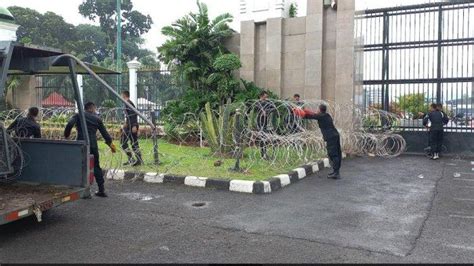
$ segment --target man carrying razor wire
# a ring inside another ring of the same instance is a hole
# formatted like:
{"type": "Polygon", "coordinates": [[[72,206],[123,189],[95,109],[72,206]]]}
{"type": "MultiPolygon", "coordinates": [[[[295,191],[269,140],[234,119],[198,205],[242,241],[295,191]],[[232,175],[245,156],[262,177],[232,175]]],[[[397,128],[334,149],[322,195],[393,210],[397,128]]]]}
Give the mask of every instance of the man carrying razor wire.
{"type": "MultiPolygon", "coordinates": [[[[96,107],[94,103],[89,102],[84,105],[85,113],[86,124],[90,142],[90,154],[94,156],[94,173],[95,179],[97,183],[99,191],[94,195],[105,198],[108,195],[105,192],[104,183],[105,183],[102,170],[100,166],[99,155],[99,151],[97,141],[97,131],[98,129],[104,139],[106,144],[110,147],[112,153],[116,153],[116,146],[112,143],[112,139],[110,135],[107,131],[104,125],[102,120],[96,115],[96,107]]],[[[81,127],[80,116],[76,113],[69,121],[65,128],[64,135],[67,140],[70,136],[72,128],[75,126],[77,131],[77,140],[84,140],[84,138],[81,127]]]]}
{"type": "Polygon", "coordinates": [[[333,169],[333,172],[328,175],[328,178],[338,180],[336,179],[341,179],[340,172],[341,165],[342,161],[342,154],[340,141],[340,137],[339,133],[334,125],[332,117],[327,112],[327,106],[322,103],[319,107],[317,112],[313,112],[309,110],[303,109],[296,110],[295,113],[299,116],[305,119],[317,120],[324,140],[327,144],[327,151],[330,162],[333,169]]]}

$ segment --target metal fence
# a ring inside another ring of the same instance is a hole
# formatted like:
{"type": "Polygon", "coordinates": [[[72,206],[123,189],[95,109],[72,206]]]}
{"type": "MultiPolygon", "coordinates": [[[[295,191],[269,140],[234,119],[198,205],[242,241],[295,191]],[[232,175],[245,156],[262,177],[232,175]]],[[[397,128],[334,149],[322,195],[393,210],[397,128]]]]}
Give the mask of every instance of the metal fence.
{"type": "MultiPolygon", "coordinates": [[[[137,101],[135,104],[138,110],[144,113],[151,118],[153,112],[155,118],[159,117],[159,113],[168,102],[179,99],[184,90],[184,85],[175,79],[172,72],[160,69],[140,69],[137,73],[137,101]]],[[[56,109],[75,108],[74,93],[69,75],[38,75],[35,80],[36,84],[36,102],[39,107],[56,109]]],[[[83,96],[84,102],[92,101],[100,107],[112,108],[116,107],[119,108],[123,106],[118,99],[110,93],[102,88],[98,81],[87,75],[83,75],[83,96]]],[[[121,75],[122,82],[119,89],[117,87],[117,75],[103,75],[102,78],[118,91],[129,90],[129,77],[127,72],[121,75]]]]}
{"type": "Polygon", "coordinates": [[[452,118],[446,129],[458,132],[474,132],[474,105],[474,1],[456,1],[449,3],[443,2],[363,11],[357,12],[355,17],[356,59],[356,80],[358,85],[354,94],[356,103],[364,107],[378,108],[398,114],[401,118],[401,128],[408,130],[418,130],[422,126],[421,121],[422,113],[427,113],[430,103],[442,103],[445,112],[452,118]]]}

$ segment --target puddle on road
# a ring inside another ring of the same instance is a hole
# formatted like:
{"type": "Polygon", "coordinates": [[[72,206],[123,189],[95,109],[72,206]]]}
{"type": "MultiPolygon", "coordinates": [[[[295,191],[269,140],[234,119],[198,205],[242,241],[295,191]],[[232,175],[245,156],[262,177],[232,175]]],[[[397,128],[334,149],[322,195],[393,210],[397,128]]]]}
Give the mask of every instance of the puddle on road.
{"type": "Polygon", "coordinates": [[[144,201],[151,201],[151,200],[163,197],[164,196],[158,195],[147,194],[137,193],[121,193],[120,195],[125,197],[131,200],[144,201]]]}
{"type": "Polygon", "coordinates": [[[209,206],[210,202],[202,201],[194,201],[192,202],[187,202],[184,204],[188,207],[190,207],[194,209],[200,209],[207,208],[209,206]]]}

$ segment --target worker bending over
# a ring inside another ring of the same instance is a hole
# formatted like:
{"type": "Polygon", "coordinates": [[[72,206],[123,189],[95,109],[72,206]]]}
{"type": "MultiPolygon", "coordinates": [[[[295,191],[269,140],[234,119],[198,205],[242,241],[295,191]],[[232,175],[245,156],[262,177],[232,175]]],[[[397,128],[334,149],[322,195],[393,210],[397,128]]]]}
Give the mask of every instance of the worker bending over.
{"type": "Polygon", "coordinates": [[[327,113],[327,105],[320,105],[317,112],[315,113],[308,110],[303,110],[303,114],[305,119],[317,120],[324,140],[326,142],[328,155],[330,161],[333,169],[333,172],[328,175],[328,178],[335,179],[340,179],[340,170],[342,159],[342,154],[340,142],[340,136],[335,126],[334,125],[332,117],[327,113]]]}
{"type": "Polygon", "coordinates": [[[36,107],[32,107],[28,109],[28,113],[26,117],[20,117],[14,120],[14,122],[7,128],[7,132],[10,133],[14,131],[16,136],[20,138],[41,138],[41,128],[36,120],[40,110],[36,107]]]}
{"type": "MultiPolygon", "coordinates": [[[[112,139],[110,135],[107,131],[102,120],[96,115],[96,107],[94,103],[89,102],[84,105],[86,124],[88,133],[90,141],[90,154],[94,156],[94,174],[99,190],[96,194],[96,196],[101,197],[107,197],[107,194],[105,193],[103,172],[100,166],[99,153],[97,141],[97,131],[98,129],[104,139],[106,144],[110,147],[112,153],[116,153],[116,149],[112,141],[112,139]]],[[[81,127],[80,116],[76,113],[69,121],[64,132],[64,136],[67,140],[70,136],[72,128],[75,126],[77,130],[77,140],[84,140],[83,131],[82,133],[81,127]]]]}

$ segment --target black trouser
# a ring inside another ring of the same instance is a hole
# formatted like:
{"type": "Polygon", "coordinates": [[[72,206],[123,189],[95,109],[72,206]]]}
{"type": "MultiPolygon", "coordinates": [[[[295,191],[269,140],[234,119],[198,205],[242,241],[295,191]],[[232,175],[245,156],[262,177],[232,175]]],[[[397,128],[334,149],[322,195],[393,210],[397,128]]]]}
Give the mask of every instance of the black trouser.
{"type": "Polygon", "coordinates": [[[128,141],[132,142],[131,143],[132,149],[135,154],[137,160],[142,161],[141,153],[140,152],[138,138],[138,134],[131,131],[132,130],[125,129],[123,131],[122,129],[121,140],[121,147],[126,153],[130,161],[132,158],[132,153],[129,149],[128,141]]]}
{"type": "Polygon", "coordinates": [[[440,153],[443,141],[443,130],[431,130],[430,133],[430,141],[431,149],[432,153],[440,153]]]}
{"type": "Polygon", "coordinates": [[[94,173],[95,179],[99,189],[99,192],[103,192],[105,191],[104,186],[104,179],[102,170],[100,166],[99,153],[99,151],[97,147],[90,147],[90,154],[94,156],[94,173]]]}
{"type": "Polygon", "coordinates": [[[335,173],[338,173],[341,166],[342,158],[342,154],[340,142],[340,138],[338,135],[327,140],[326,139],[328,156],[333,169],[335,173]]]}
{"type": "Polygon", "coordinates": [[[265,140],[265,138],[262,133],[268,133],[267,127],[268,121],[265,119],[267,118],[261,118],[257,119],[257,130],[259,131],[259,135],[257,137],[256,141],[260,149],[261,157],[263,158],[267,158],[267,150],[266,146],[267,144],[265,140]]]}

